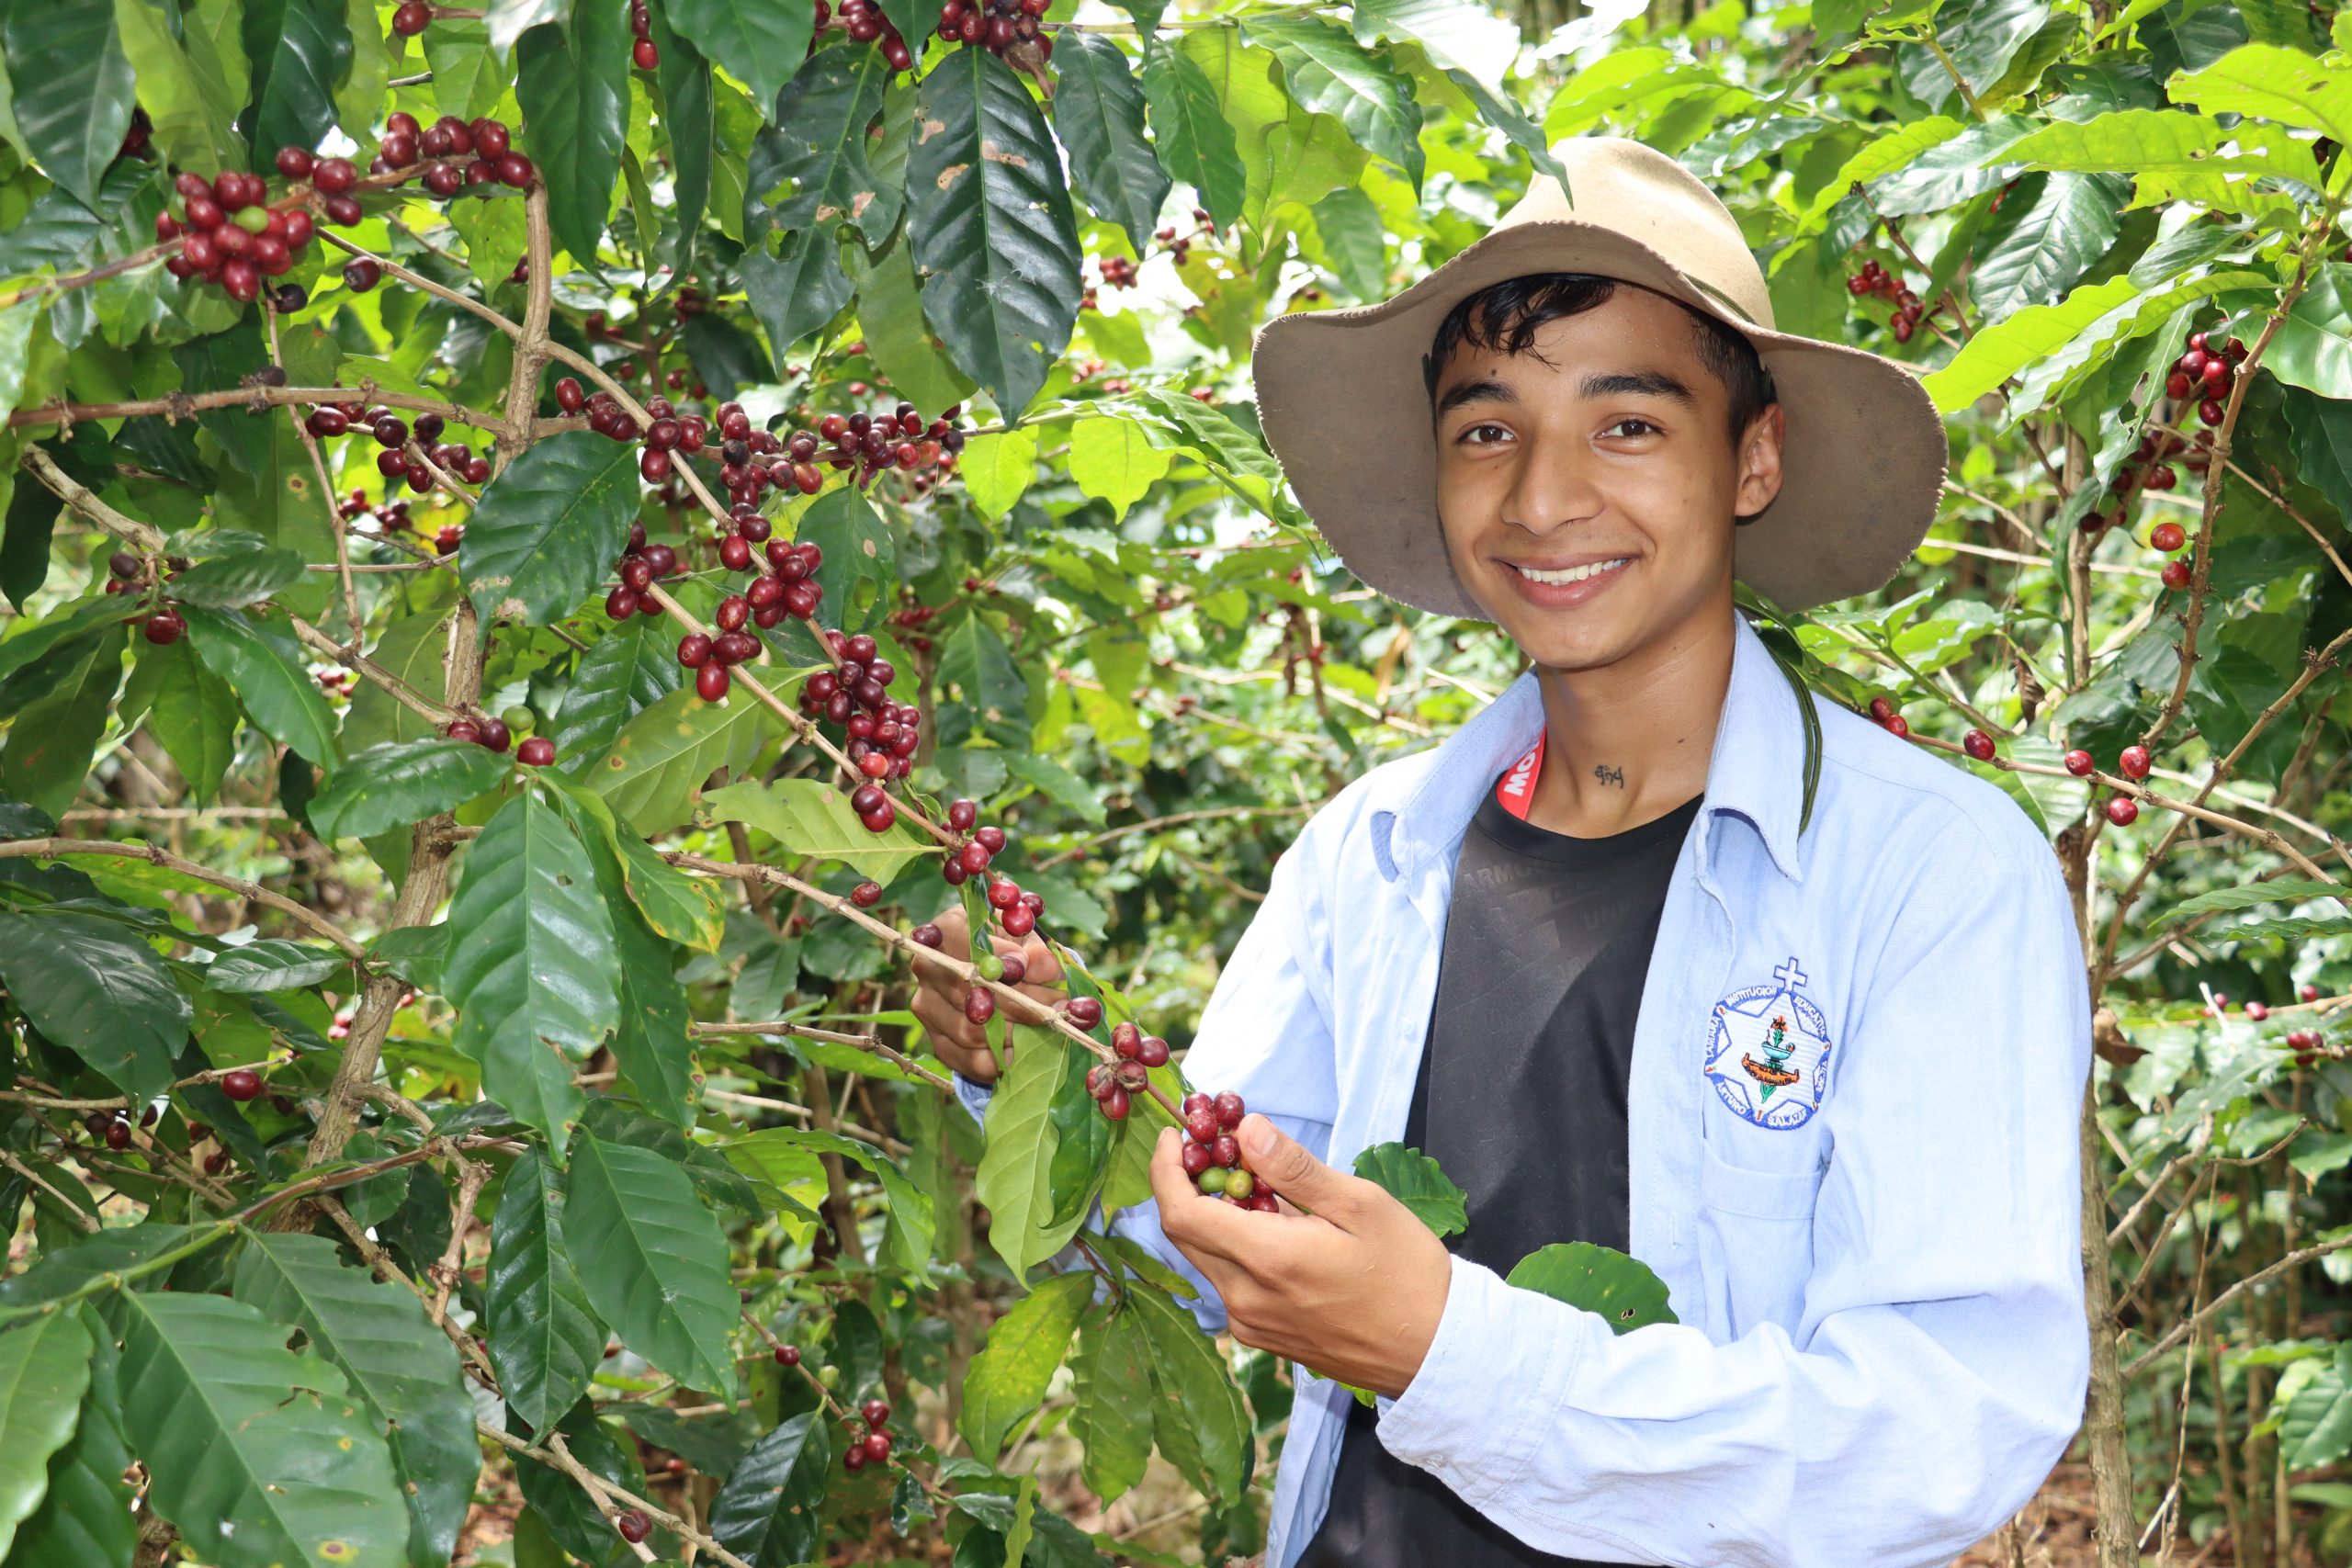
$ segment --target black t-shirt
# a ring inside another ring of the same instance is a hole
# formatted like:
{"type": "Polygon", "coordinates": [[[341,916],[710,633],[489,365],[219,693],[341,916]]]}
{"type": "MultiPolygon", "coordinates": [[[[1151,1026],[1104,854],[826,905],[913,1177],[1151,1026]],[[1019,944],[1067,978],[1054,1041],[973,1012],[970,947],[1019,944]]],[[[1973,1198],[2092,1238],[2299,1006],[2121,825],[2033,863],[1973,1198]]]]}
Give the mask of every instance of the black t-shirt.
{"type": "MultiPolygon", "coordinates": [[[[1587,1241],[1623,1251],[1630,1235],[1627,1085],[1639,1004],[1671,872],[1699,802],[1609,839],[1580,840],[1516,819],[1489,794],[1463,840],[1442,953],[1438,987],[1404,1140],[1435,1158],[1467,1196],[1468,1229],[1446,1240],[1453,1252],[1505,1274],[1526,1254],[1555,1242],[1587,1241]]],[[[1479,1514],[1436,1477],[1391,1455],[1379,1440],[1373,1409],[1351,1405],[1328,1512],[1301,1568],[1484,1568],[1487,1564],[1577,1564],[1527,1546],[1479,1514]]]]}

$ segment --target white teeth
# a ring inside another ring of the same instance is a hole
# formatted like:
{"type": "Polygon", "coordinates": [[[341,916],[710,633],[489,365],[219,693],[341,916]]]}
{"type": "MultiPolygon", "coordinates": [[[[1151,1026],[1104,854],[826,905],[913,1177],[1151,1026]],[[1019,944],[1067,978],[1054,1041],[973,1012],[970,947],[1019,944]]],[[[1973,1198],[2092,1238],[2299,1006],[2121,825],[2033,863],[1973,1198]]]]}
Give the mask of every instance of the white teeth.
{"type": "Polygon", "coordinates": [[[1630,564],[1631,558],[1622,558],[1561,570],[1544,570],[1523,566],[1514,568],[1523,576],[1534,582],[1549,585],[1564,585],[1583,581],[1630,564]]]}

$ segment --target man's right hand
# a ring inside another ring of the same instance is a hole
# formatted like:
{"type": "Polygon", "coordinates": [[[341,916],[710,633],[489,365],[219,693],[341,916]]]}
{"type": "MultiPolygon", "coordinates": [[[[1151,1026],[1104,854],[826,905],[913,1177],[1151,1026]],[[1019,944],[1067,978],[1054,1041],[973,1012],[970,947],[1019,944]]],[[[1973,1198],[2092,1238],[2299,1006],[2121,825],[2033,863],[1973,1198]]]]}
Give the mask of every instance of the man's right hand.
{"type": "MultiPolygon", "coordinates": [[[[918,955],[912,965],[920,987],[911,1006],[937,1055],[959,1075],[982,1084],[995,1081],[998,1063],[983,1037],[982,1026],[971,1022],[964,1011],[971,987],[962,976],[933,959],[918,955]]],[[[1055,987],[1063,972],[1049,945],[1035,933],[1019,942],[1000,933],[990,933],[993,951],[1002,959],[1018,953],[1025,965],[1025,976],[1015,989],[1037,1005],[1029,1017],[1009,1004],[1001,1007],[999,1017],[1012,1016],[1019,1022],[1042,1022],[1065,994],[1055,987]]],[[[945,909],[933,920],[943,935],[942,952],[961,957],[970,953],[969,929],[961,905],[945,909]]]]}

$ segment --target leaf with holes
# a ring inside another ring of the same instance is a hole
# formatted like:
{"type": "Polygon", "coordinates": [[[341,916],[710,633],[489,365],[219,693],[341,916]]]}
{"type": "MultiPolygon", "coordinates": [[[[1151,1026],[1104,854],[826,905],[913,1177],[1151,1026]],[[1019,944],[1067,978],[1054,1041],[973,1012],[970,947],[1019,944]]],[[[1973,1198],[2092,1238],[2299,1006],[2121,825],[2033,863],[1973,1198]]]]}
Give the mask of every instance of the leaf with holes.
{"type": "Polygon", "coordinates": [[[686,1386],[732,1397],[736,1382],[729,1337],[739,1309],[725,1237],[683,1167],[653,1150],[582,1134],[572,1152],[562,1219],[563,1235],[588,1300],[630,1348],[686,1386]]]}
{"type": "Polygon", "coordinates": [[[1522,1258],[1508,1275],[1506,1282],[1600,1314],[1618,1335],[1652,1324],[1676,1322],[1664,1284],[1647,1266],[1620,1251],[1582,1242],[1549,1245],[1522,1258]]]}
{"type": "Polygon", "coordinates": [[[471,1402],[465,1389],[456,1349],[412,1292],[343,1263],[338,1245],[322,1236],[259,1231],[248,1236],[238,1258],[232,1294],[274,1320],[305,1334],[310,1349],[342,1369],[378,1431],[385,1435],[410,1514],[409,1558],[413,1568],[437,1568],[448,1561],[468,1510],[481,1462],[471,1402]]]}
{"type": "Polygon", "coordinates": [[[786,236],[777,255],[769,255],[763,240],[755,241],[736,262],[750,307],[766,332],[780,379],[784,373],[785,356],[793,344],[827,323],[849,304],[854,287],[842,262],[840,246],[829,228],[798,231],[786,236]]]}
{"type": "Polygon", "coordinates": [[[798,1562],[812,1556],[820,1537],[820,1514],[831,1472],[831,1441],[824,1411],[811,1410],[786,1420],[752,1447],[736,1467],[710,1506],[711,1534],[721,1545],[758,1568],[798,1562]]]}
{"type": "Polygon", "coordinates": [[[459,1013],[450,1044],[483,1066],[483,1092],[548,1136],[560,1154],[583,1098],[572,1080],[573,1062],[603,1044],[617,1021],[618,999],[613,978],[617,964],[612,922],[585,849],[559,813],[527,791],[504,803],[469,849],[448,914],[448,950],[441,987],[459,1013]]]}
{"type": "Polygon", "coordinates": [[[1069,342],[1080,299],[1080,244],[1057,150],[1026,85],[989,50],[967,48],[951,52],[933,67],[918,86],[917,114],[926,130],[910,152],[908,178],[910,232],[915,259],[927,275],[922,292],[924,313],[958,367],[984,386],[1011,418],[1027,406],[1069,342]]]}
{"type": "Polygon", "coordinates": [[[518,1157],[505,1177],[492,1221],[490,1256],[484,1289],[489,1352],[509,1404],[537,1430],[554,1424],[584,1394],[604,1354],[605,1334],[581,1285],[560,1233],[564,1197],[555,1171],[535,1150],[518,1157]]]}
{"type": "Polygon", "coordinates": [[[513,774],[511,760],[475,742],[444,738],[379,745],[352,756],[322,786],[308,807],[312,831],[324,842],[342,837],[365,838],[424,820],[495,788],[513,774]]]}
{"type": "Polygon", "coordinates": [[[130,928],[102,917],[70,911],[34,914],[0,912],[0,979],[17,1006],[48,1040],[74,1052],[134,1100],[152,1100],[166,1091],[176,1076],[172,1062],[188,1039],[193,1008],[149,944],[130,928]]]}
{"type": "MultiPolygon", "coordinates": [[[[868,244],[878,245],[891,235],[901,211],[902,193],[879,178],[869,159],[869,129],[881,113],[892,73],[879,48],[843,40],[810,55],[780,91],[760,93],[761,102],[776,106],[775,127],[762,130],[752,150],[747,175],[749,215],[786,231],[818,229],[829,233],[842,221],[854,222],[868,244]],[[765,202],[782,187],[789,188],[771,208],[765,202]]],[[[799,59],[800,51],[781,59],[799,59]]]]}
{"type": "Polygon", "coordinates": [[[614,569],[639,511],[639,483],[636,448],[582,430],[560,433],[537,443],[490,483],[468,524],[459,559],[461,576],[487,636],[493,616],[515,617],[540,626],[572,613],[614,569]]]}
{"type": "Polygon", "coordinates": [[[315,1353],[288,1351],[286,1328],[243,1302],[207,1293],[118,1292],[109,1295],[104,1311],[120,1345],[124,1421],[153,1479],[148,1500],[157,1515],[206,1542],[206,1553],[221,1568],[394,1568],[406,1562],[409,1522],[386,1443],[340,1371],[315,1353]]]}

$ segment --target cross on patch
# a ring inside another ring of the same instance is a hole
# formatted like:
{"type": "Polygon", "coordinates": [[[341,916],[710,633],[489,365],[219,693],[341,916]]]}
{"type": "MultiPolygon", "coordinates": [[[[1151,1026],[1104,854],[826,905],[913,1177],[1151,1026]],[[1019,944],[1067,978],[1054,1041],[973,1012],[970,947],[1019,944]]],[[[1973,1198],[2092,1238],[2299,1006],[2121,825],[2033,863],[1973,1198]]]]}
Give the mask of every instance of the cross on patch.
{"type": "Polygon", "coordinates": [[[1803,971],[1796,957],[1792,956],[1788,962],[1773,970],[1774,979],[1792,990],[1803,987],[1808,978],[1803,971]]]}

